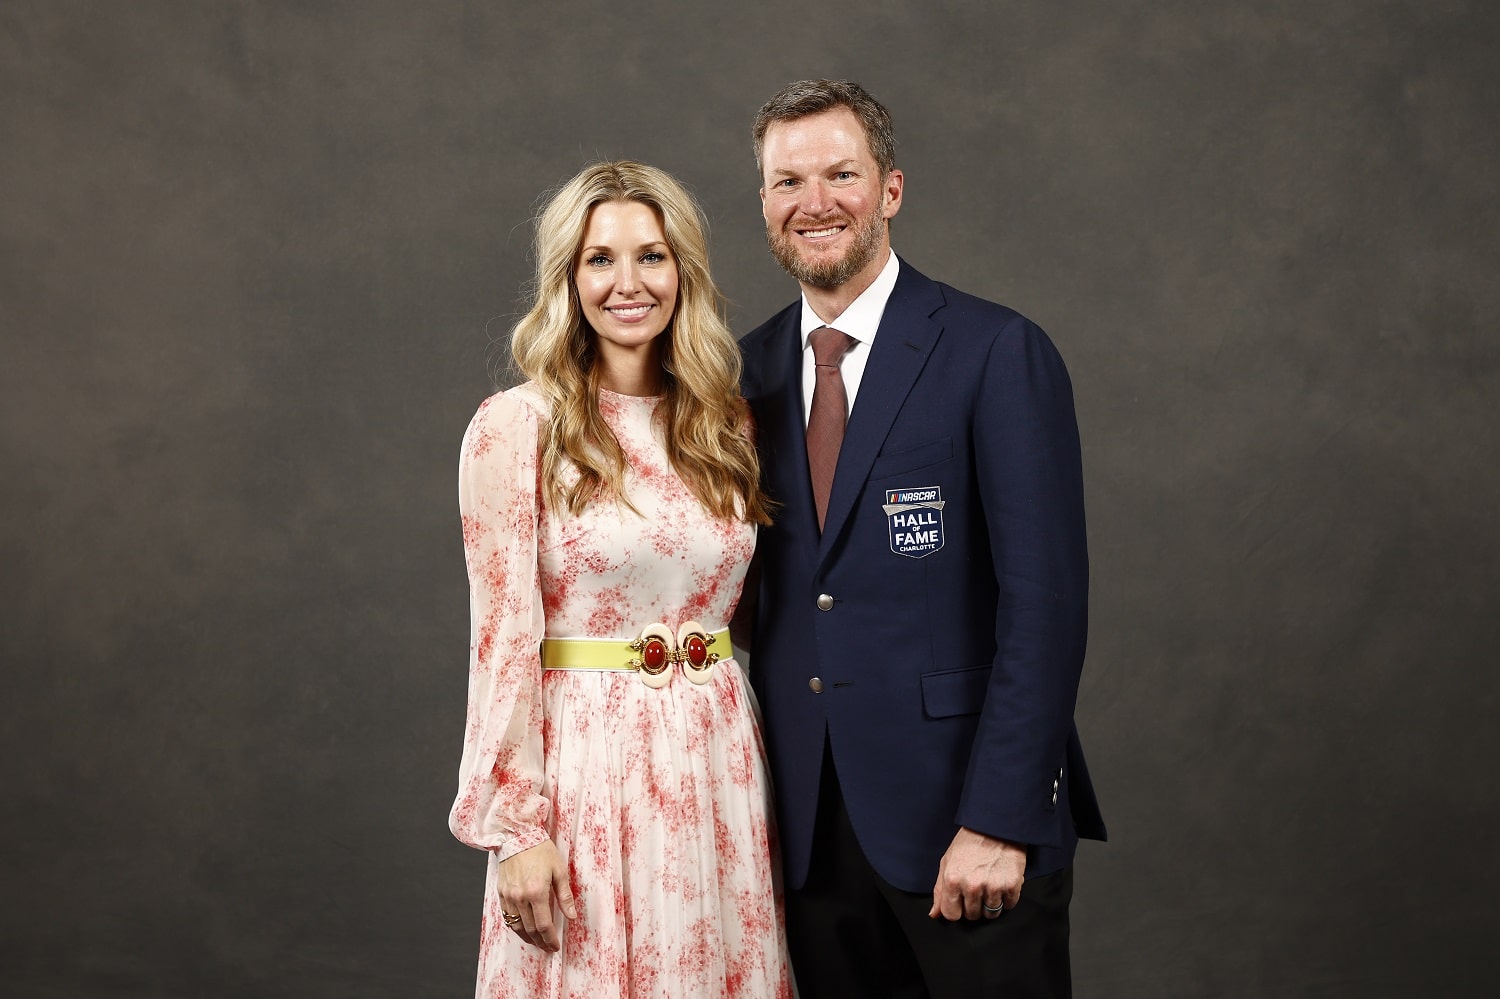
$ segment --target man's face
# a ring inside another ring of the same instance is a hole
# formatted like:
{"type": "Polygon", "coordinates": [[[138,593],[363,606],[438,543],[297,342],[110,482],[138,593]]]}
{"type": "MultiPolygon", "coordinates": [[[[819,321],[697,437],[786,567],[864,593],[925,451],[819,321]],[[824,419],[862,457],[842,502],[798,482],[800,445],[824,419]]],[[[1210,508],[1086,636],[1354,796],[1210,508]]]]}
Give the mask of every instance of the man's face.
{"type": "Polygon", "coordinates": [[[883,264],[889,241],[888,221],[900,208],[903,179],[899,169],[882,178],[858,119],[846,108],[835,109],[771,126],[764,135],[761,160],[763,181],[760,193],[771,252],[786,270],[801,283],[818,288],[835,288],[858,276],[883,264]]]}

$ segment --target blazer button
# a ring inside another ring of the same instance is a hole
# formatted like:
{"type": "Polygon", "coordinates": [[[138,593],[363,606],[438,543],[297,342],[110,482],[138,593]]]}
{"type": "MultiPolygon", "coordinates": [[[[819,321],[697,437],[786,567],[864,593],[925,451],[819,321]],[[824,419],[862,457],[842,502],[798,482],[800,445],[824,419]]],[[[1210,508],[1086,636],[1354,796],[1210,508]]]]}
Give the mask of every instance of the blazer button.
{"type": "Polygon", "coordinates": [[[816,606],[823,611],[830,611],[834,605],[834,599],[830,594],[823,593],[818,596],[816,600],[816,606]]]}
{"type": "Polygon", "coordinates": [[[808,684],[811,691],[816,694],[821,694],[824,689],[823,681],[818,677],[814,677],[809,680],[808,684]]]}

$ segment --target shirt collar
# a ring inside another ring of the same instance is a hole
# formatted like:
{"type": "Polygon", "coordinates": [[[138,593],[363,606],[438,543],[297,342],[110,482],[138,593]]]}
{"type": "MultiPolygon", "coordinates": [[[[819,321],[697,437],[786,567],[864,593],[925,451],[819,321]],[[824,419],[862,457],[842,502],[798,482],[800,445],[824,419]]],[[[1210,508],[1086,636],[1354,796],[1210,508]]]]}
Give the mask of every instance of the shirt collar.
{"type": "MultiPolygon", "coordinates": [[[[897,255],[892,251],[885,265],[875,279],[844,311],[836,321],[836,328],[861,343],[872,344],[889,298],[896,282],[899,266],[897,255]]],[[[826,325],[812,309],[804,293],[802,297],[801,322],[801,341],[803,349],[807,349],[809,333],[826,325]]]]}

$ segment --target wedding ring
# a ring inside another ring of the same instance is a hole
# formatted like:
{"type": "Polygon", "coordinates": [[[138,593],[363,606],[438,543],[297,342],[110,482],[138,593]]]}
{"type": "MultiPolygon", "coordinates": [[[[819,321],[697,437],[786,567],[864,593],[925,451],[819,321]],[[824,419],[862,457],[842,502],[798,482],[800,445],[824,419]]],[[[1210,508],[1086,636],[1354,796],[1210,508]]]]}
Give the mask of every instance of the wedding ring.
{"type": "Polygon", "coordinates": [[[502,916],[504,924],[509,927],[513,927],[520,923],[522,917],[517,913],[502,912],[502,916]]]}
{"type": "Polygon", "coordinates": [[[991,906],[987,904],[982,904],[983,911],[996,914],[1004,912],[1003,899],[1001,904],[997,906],[991,906]]]}

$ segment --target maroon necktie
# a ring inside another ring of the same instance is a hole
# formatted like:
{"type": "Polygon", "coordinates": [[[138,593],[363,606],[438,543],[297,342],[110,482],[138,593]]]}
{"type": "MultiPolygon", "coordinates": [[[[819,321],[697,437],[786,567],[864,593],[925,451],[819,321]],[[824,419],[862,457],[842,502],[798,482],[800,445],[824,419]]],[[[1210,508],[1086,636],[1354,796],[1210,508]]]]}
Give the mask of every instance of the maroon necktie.
{"type": "Polygon", "coordinates": [[[825,326],[810,332],[809,339],[814,355],[815,381],[808,421],[806,439],[810,473],[819,527],[823,528],[833,479],[847,419],[847,397],[839,366],[840,360],[857,341],[843,332],[825,326]]]}

